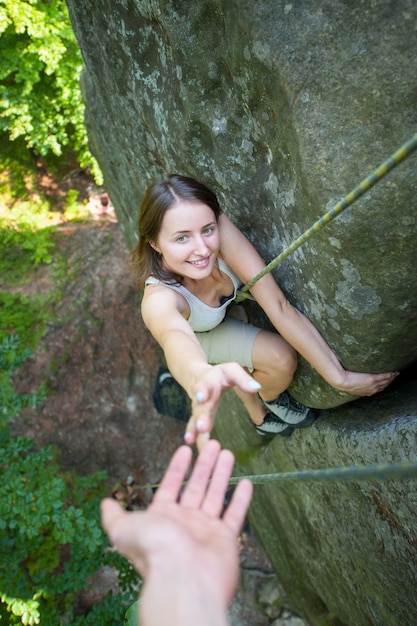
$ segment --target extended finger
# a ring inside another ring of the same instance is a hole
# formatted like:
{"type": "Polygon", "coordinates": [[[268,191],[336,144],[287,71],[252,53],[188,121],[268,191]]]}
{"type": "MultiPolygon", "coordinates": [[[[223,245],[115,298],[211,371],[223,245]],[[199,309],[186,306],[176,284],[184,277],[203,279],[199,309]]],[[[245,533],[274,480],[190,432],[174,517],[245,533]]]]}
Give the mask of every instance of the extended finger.
{"type": "Polygon", "coordinates": [[[138,533],[140,533],[141,523],[144,513],[138,511],[132,512],[126,512],[118,502],[110,498],[104,498],[101,503],[101,521],[104,529],[108,536],[111,543],[118,552],[131,560],[135,559],[135,566],[140,568],[142,565],[142,554],[137,542],[138,533]]]}
{"type": "Polygon", "coordinates": [[[228,383],[223,386],[226,388],[237,386],[243,391],[250,393],[257,393],[261,388],[261,384],[257,381],[243,368],[238,363],[232,362],[221,365],[222,369],[228,383]]]}
{"type": "Polygon", "coordinates": [[[389,384],[395,380],[399,375],[399,372],[397,371],[393,371],[386,375],[385,378],[386,383],[389,384]]]}
{"type": "Polygon", "coordinates": [[[153,501],[158,503],[165,502],[176,502],[178,499],[179,493],[191,463],[192,457],[192,451],[190,447],[186,446],[181,446],[175,452],[169,464],[164,476],[156,493],[153,501]]]}
{"type": "Polygon", "coordinates": [[[231,501],[226,510],[223,516],[223,520],[236,537],[238,536],[243,526],[248,509],[252,498],[253,486],[250,480],[246,479],[242,479],[238,484],[233,494],[231,501]]]}
{"type": "Polygon", "coordinates": [[[212,475],[221,447],[218,441],[214,440],[209,440],[197,458],[194,468],[181,497],[181,505],[191,508],[199,508],[204,498],[207,488],[208,482],[212,475]]]}
{"type": "Polygon", "coordinates": [[[376,389],[376,393],[384,390],[388,385],[392,383],[399,374],[399,372],[391,372],[387,373],[376,375],[376,380],[375,385],[376,389]]]}
{"type": "Polygon", "coordinates": [[[208,489],[202,505],[202,510],[211,517],[219,517],[223,510],[225,495],[228,487],[228,483],[234,466],[234,454],[229,450],[222,450],[220,453],[216,463],[208,489]]]}
{"type": "Polygon", "coordinates": [[[210,439],[210,433],[208,432],[202,432],[204,433],[199,433],[196,439],[196,443],[199,453],[204,449],[210,439]]]}
{"type": "Polygon", "coordinates": [[[187,423],[184,436],[184,440],[188,445],[192,445],[196,441],[197,433],[195,422],[195,417],[192,415],[187,423]]]}
{"type": "Polygon", "coordinates": [[[193,413],[187,424],[186,431],[184,438],[185,442],[190,445],[196,442],[199,450],[202,450],[206,443],[210,438],[210,432],[212,428],[215,417],[216,406],[211,399],[206,396],[207,400],[201,401],[201,403],[193,402],[193,413]]]}
{"type": "Polygon", "coordinates": [[[197,443],[198,450],[201,451],[207,442],[210,438],[210,434],[209,429],[210,421],[209,417],[204,416],[197,417],[192,415],[187,424],[186,429],[184,436],[184,440],[186,444],[190,445],[197,443]]]}
{"type": "Polygon", "coordinates": [[[118,539],[118,529],[120,529],[123,523],[126,513],[122,506],[117,501],[110,498],[105,498],[101,503],[100,507],[101,509],[101,519],[102,525],[112,544],[116,544],[118,539]]]}

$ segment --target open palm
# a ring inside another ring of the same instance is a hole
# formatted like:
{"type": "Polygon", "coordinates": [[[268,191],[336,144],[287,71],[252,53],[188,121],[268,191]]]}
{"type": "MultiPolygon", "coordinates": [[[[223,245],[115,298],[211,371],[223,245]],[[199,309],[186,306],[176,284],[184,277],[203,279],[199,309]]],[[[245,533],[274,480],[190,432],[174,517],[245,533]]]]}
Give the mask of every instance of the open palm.
{"type": "Polygon", "coordinates": [[[242,480],[236,488],[229,506],[224,512],[224,499],[234,462],[233,454],[227,450],[221,450],[220,443],[211,439],[200,454],[185,488],[181,489],[192,459],[192,449],[187,446],[180,447],[174,455],[153,501],[146,512],[126,512],[113,500],[104,500],[102,504],[103,525],[116,549],[129,558],[145,579],[153,574],[157,567],[172,567],[179,577],[183,569],[192,572],[194,579],[215,595],[225,608],[229,604],[236,586],[239,568],[236,540],[243,524],[252,494],[252,486],[249,480],[242,480]]]}

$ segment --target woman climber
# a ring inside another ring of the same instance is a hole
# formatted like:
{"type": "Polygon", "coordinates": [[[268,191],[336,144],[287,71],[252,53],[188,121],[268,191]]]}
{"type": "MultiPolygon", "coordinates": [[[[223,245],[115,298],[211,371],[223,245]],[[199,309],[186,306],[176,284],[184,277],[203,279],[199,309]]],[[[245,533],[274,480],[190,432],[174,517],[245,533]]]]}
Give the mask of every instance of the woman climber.
{"type": "Polygon", "coordinates": [[[138,221],[139,241],[131,255],[131,264],[139,287],[144,289],[141,311],[144,322],[163,350],[171,374],[186,391],[192,402],[192,415],[188,422],[184,439],[189,444],[196,443],[200,449],[209,438],[221,394],[227,389],[233,388],[244,404],[258,434],[290,435],[295,428],[303,428],[313,423],[317,413],[296,401],[287,391],[297,366],[297,353],[301,354],[331,386],[357,396],[366,396],[382,391],[398,373],[369,374],[347,371],[309,320],[288,302],[271,274],[267,274],[252,286],[251,292],[279,334],[259,329],[235,317],[230,309],[239,286],[247,282],[264,268],[265,264],[250,242],[222,211],[215,194],[204,185],[191,178],[172,175],[149,187],[142,202],[138,221]]]}

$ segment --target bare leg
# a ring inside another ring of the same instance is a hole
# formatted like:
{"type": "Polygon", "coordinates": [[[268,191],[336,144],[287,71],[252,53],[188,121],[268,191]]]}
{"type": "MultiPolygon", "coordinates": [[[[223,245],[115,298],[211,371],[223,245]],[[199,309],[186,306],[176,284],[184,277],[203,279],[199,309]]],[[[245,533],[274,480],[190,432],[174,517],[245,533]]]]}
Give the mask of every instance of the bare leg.
{"type": "Polygon", "coordinates": [[[250,394],[243,392],[238,388],[234,386],[234,390],[236,394],[242,401],[245,407],[249,414],[250,418],[252,422],[258,425],[262,424],[266,413],[267,412],[265,408],[261,403],[257,395],[255,394],[250,394]]]}
{"type": "MultiPolygon", "coordinates": [[[[272,401],[287,389],[291,382],[297,366],[297,358],[296,353],[290,345],[278,335],[267,331],[262,331],[256,336],[252,352],[252,360],[254,368],[252,375],[262,386],[260,396],[266,401],[272,401]]],[[[246,407],[252,421],[256,424],[261,424],[266,414],[266,410],[256,395],[246,393],[235,389],[235,391],[246,407]]]]}

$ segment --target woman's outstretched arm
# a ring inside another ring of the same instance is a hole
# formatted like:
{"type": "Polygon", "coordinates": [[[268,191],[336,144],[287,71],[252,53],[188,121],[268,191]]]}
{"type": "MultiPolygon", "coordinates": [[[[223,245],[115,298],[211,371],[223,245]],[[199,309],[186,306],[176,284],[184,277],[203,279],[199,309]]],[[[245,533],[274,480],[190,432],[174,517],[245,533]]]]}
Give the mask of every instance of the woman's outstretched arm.
{"type": "Polygon", "coordinates": [[[146,288],[142,303],[142,315],[144,322],[163,350],[170,372],[188,394],[192,403],[192,414],[186,428],[185,442],[189,444],[196,443],[201,449],[208,439],[214,423],[218,406],[223,392],[235,386],[239,387],[243,392],[256,393],[261,387],[238,363],[226,363],[213,366],[208,364],[206,356],[189,324],[182,314],[182,297],[168,287],[160,286],[146,288]]]}

